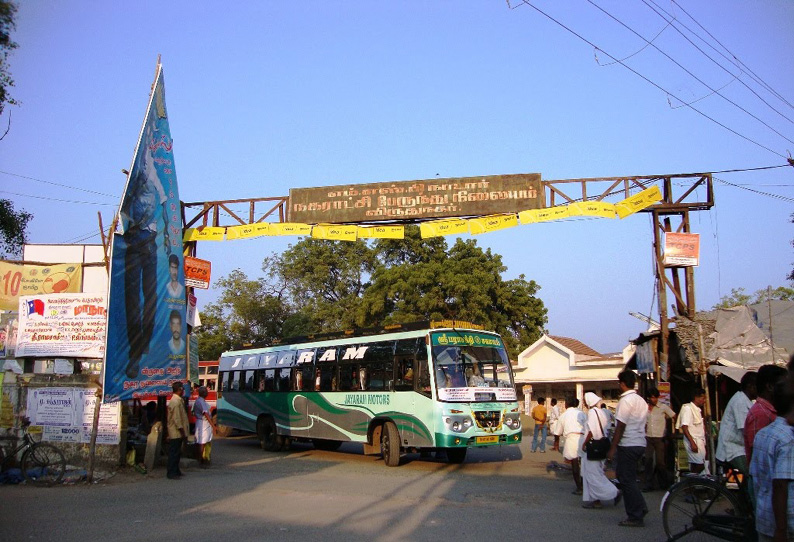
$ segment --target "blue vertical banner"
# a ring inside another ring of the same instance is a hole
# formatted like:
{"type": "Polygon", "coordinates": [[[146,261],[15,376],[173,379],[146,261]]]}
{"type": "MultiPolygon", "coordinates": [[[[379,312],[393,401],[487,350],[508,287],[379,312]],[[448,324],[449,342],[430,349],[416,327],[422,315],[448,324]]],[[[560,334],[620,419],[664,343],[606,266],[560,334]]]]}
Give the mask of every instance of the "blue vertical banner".
{"type": "Polygon", "coordinates": [[[162,66],[158,61],[156,77],[121,203],[119,215],[119,231],[114,234],[112,240],[108,306],[108,322],[106,356],[104,375],[104,402],[169,394],[174,381],[187,379],[186,352],[187,325],[186,320],[181,210],[173,154],[173,147],[166,108],[162,66]]]}

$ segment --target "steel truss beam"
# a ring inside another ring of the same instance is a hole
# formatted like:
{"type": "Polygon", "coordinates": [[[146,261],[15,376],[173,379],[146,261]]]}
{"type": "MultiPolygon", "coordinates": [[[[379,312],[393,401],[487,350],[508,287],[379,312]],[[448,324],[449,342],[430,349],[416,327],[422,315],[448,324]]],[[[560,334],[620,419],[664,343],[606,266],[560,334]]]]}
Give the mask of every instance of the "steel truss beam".
{"type": "MultiPolygon", "coordinates": [[[[661,201],[641,211],[653,213],[653,245],[655,257],[655,275],[659,306],[662,338],[659,342],[659,367],[669,367],[668,360],[669,356],[668,345],[670,318],[667,305],[668,291],[673,295],[675,315],[695,316],[695,292],[693,267],[665,267],[663,263],[663,233],[672,231],[690,233],[689,212],[707,210],[714,206],[713,180],[711,173],[690,173],[648,176],[610,177],[542,181],[546,196],[546,206],[551,207],[584,201],[596,201],[615,202],[629,197],[639,191],[659,185],[663,196],[661,201]],[[680,273],[683,268],[684,290],[682,290],[680,273]],[[678,219],[674,231],[671,218],[678,219]]],[[[181,208],[184,228],[204,226],[226,227],[259,223],[276,216],[280,223],[288,220],[289,196],[183,203],[181,208]],[[240,216],[229,207],[230,205],[248,204],[247,218],[240,216]]],[[[196,242],[186,244],[186,254],[196,255],[196,242]]],[[[660,379],[667,380],[668,374],[659,374],[660,379]]]]}

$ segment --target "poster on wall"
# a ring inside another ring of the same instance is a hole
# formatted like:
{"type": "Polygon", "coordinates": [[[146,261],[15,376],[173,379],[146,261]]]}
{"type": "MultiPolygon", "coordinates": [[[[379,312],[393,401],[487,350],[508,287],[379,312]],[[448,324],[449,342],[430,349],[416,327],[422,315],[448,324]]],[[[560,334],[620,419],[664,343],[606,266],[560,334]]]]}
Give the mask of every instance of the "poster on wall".
{"type": "Polygon", "coordinates": [[[51,294],[49,295],[21,296],[19,302],[19,328],[16,341],[16,357],[71,357],[100,359],[104,358],[106,321],[106,296],[102,294],[51,294]]]}
{"type": "MultiPolygon", "coordinates": [[[[26,416],[30,419],[31,425],[43,427],[42,440],[57,442],[90,443],[94,414],[97,402],[96,389],[76,388],[31,388],[28,393],[26,416]]],[[[120,440],[120,426],[121,422],[120,409],[121,403],[106,403],[101,405],[97,438],[97,444],[118,444],[120,440]]]]}
{"type": "Polygon", "coordinates": [[[76,293],[81,291],[82,285],[82,265],[78,263],[56,264],[48,265],[16,264],[0,260],[0,310],[16,310],[19,303],[19,296],[26,295],[69,293],[76,293]]]}
{"type": "Polygon", "coordinates": [[[14,358],[15,354],[16,341],[18,330],[18,313],[15,309],[14,311],[3,311],[0,315],[0,359],[9,358],[14,358]]]}
{"type": "Polygon", "coordinates": [[[181,211],[174,160],[173,147],[165,101],[163,68],[158,62],[156,76],[120,208],[120,233],[114,233],[112,240],[108,314],[107,353],[104,375],[104,401],[109,402],[146,396],[169,394],[173,381],[186,379],[186,342],[187,330],[181,211]]]}

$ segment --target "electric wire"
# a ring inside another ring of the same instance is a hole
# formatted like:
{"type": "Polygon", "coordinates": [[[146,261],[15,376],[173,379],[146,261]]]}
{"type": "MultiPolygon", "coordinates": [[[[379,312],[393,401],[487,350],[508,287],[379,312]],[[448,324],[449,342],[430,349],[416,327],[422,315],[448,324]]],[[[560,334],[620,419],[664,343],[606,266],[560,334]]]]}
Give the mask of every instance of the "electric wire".
{"type": "Polygon", "coordinates": [[[768,90],[772,94],[790,107],[794,108],[794,106],[779,93],[776,91],[761,78],[756,74],[737,57],[704,27],[690,14],[675,0],[670,0],[675,5],[704,31],[717,43],[735,59],[737,67],[747,71],[757,82],[768,90]]]}
{"type": "MultiPolygon", "coordinates": [[[[672,23],[668,22],[650,41],[646,40],[646,44],[636,51],[621,59],[621,62],[625,61],[635,56],[640,53],[652,44],[666,29],[672,25],[672,23]]],[[[597,56],[597,49],[596,52],[596,62],[600,65],[598,66],[606,67],[619,63],[615,61],[603,64],[600,62],[597,56]]]]}
{"type": "MultiPolygon", "coordinates": [[[[751,87],[738,76],[725,67],[704,51],[672,23],[675,21],[739,70],[742,73],[747,73],[749,77],[787,105],[791,105],[780,95],[754,74],[749,68],[743,67],[743,63],[731,53],[736,62],[732,60],[707,42],[691,29],[674,16],[666,11],[653,0],[643,0],[644,4],[661,18],[671,24],[678,33],[697,50],[716,65],[734,78],[731,82],[735,79],[772,110],[785,119],[794,124],[794,120],[784,114],[767,101],[751,87]],[[662,15],[656,8],[666,14],[662,15]],[[649,2],[654,4],[655,8],[650,5],[649,2]],[[672,18],[669,21],[665,16],[672,18]],[[742,65],[737,64],[738,61],[742,65]]],[[[724,46],[687,13],[687,15],[711,37],[724,48],[724,46]]]]}
{"type": "Polygon", "coordinates": [[[794,203],[794,198],[784,196],[780,195],[753,189],[743,185],[740,185],[726,181],[726,180],[715,177],[713,179],[722,183],[726,185],[745,190],[761,195],[788,202],[794,203]]]}
{"type": "Polygon", "coordinates": [[[99,205],[102,206],[116,206],[116,203],[109,203],[93,202],[73,200],[68,200],[28,194],[24,194],[8,191],[0,190],[0,193],[4,193],[18,196],[59,202],[77,204],[99,205]]]}
{"type": "Polygon", "coordinates": [[[0,170],[0,174],[2,174],[34,181],[36,182],[62,187],[67,188],[93,194],[98,195],[104,196],[112,198],[118,198],[118,196],[100,192],[91,190],[69,185],[62,184],[50,181],[43,180],[32,177],[14,173],[0,170]]]}
{"type": "MultiPolygon", "coordinates": [[[[789,138],[774,128],[766,122],[737,103],[724,95],[707,83],[645,37],[596,3],[594,0],[586,0],[592,5],[613,20],[644,41],[698,82],[711,91],[711,95],[716,95],[757,121],[790,143],[794,144],[794,140],[789,138]]],[[[704,97],[691,102],[683,104],[688,106],[706,97],[704,97]]],[[[624,65],[621,60],[621,65],[624,65]]]]}
{"type": "MultiPolygon", "coordinates": [[[[672,96],[681,102],[685,104],[686,102],[670,91],[650,79],[625,63],[621,62],[615,57],[566,25],[531,3],[530,0],[521,0],[522,4],[527,5],[542,15],[590,46],[599,50],[617,62],[622,66],[654,87],[668,95],[672,96]]],[[[687,107],[698,114],[746,141],[782,158],[786,160],[786,156],[749,137],[742,134],[703,112],[690,104],[687,107]]]]}

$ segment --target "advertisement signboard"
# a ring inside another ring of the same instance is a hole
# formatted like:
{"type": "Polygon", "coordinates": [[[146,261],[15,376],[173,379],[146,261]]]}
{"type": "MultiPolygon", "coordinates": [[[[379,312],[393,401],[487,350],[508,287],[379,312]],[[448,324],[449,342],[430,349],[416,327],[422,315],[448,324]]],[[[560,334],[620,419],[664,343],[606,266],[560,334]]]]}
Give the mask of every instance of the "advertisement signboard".
{"type": "Polygon", "coordinates": [[[667,232],[665,233],[664,248],[664,265],[667,267],[676,267],[699,266],[699,234],[667,232]]]}
{"type": "Polygon", "coordinates": [[[355,184],[322,187],[291,189],[288,214],[290,222],[315,224],[326,223],[354,223],[393,220],[487,215],[503,213],[512,213],[545,207],[545,198],[540,173],[457,178],[443,178],[385,183],[355,184]]]}
{"type": "Polygon", "coordinates": [[[81,291],[82,279],[82,267],[80,263],[73,263],[48,265],[16,264],[0,260],[0,310],[17,310],[19,302],[19,296],[43,294],[76,293],[81,291]]]}
{"type": "Polygon", "coordinates": [[[104,357],[106,328],[106,296],[102,294],[52,294],[48,295],[22,296],[19,301],[19,325],[15,356],[20,357],[50,357],[65,358],[69,357],[101,359],[104,357]]]}
{"type": "MultiPolygon", "coordinates": [[[[94,412],[97,404],[96,389],[90,388],[31,388],[28,393],[26,415],[30,420],[32,426],[43,426],[42,440],[57,442],[89,443],[92,429],[94,412]]],[[[120,440],[120,403],[101,404],[97,437],[97,444],[118,444],[120,440]]]]}
{"type": "Polygon", "coordinates": [[[188,256],[184,256],[185,285],[191,287],[203,289],[208,289],[210,285],[211,271],[211,263],[210,261],[188,256]]]}
{"type": "Polygon", "coordinates": [[[186,338],[187,332],[181,210],[174,162],[173,147],[165,102],[163,70],[158,62],[155,81],[120,207],[120,233],[113,234],[111,256],[110,289],[108,304],[107,358],[104,374],[105,392],[103,401],[110,402],[138,397],[170,393],[172,382],[186,379],[186,338]]]}

